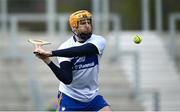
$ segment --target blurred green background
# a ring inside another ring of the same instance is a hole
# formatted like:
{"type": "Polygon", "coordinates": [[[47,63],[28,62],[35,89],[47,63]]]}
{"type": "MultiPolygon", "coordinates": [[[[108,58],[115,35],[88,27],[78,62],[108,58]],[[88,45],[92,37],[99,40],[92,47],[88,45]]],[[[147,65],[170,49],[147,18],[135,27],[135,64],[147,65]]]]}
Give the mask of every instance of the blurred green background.
{"type": "MultiPolygon", "coordinates": [[[[141,11],[141,0],[111,0],[110,5],[110,12],[116,13],[122,16],[122,29],[125,30],[140,30],[142,29],[141,20],[142,22],[141,11]]],[[[35,12],[33,13],[43,13],[46,11],[45,8],[45,0],[35,0],[8,0],[9,9],[8,10],[9,13],[14,13],[14,12],[18,13],[22,13],[26,12],[26,13],[30,12],[29,13],[35,12]]],[[[92,7],[91,4],[91,0],[57,0],[57,9],[56,9],[58,13],[68,12],[70,13],[73,11],[81,9],[86,9],[91,11],[92,7]]],[[[163,5],[162,4],[163,12],[163,30],[166,31],[168,30],[168,18],[169,14],[175,12],[179,12],[180,10],[180,0],[164,0],[162,1],[163,5]]],[[[153,30],[155,29],[155,0],[150,0],[150,24],[150,29],[153,30]]],[[[41,24],[43,23],[39,23],[35,25],[31,24],[27,25],[24,26],[28,27],[27,26],[31,27],[32,31],[34,29],[35,31],[42,30],[44,28],[41,24]]],[[[180,25],[178,21],[177,24],[177,28],[180,29],[180,25]]]]}

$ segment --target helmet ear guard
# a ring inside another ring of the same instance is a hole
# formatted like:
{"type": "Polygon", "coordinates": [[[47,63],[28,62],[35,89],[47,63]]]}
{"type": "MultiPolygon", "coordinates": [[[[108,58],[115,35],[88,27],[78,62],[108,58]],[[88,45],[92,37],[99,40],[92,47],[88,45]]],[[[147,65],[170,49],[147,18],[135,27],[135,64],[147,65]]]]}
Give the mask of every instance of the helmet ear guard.
{"type": "Polygon", "coordinates": [[[79,10],[81,11],[77,11],[70,15],[69,20],[69,24],[72,30],[74,29],[72,28],[77,28],[78,26],[78,22],[81,20],[86,19],[90,19],[91,21],[92,17],[92,14],[86,10],[79,10]]]}

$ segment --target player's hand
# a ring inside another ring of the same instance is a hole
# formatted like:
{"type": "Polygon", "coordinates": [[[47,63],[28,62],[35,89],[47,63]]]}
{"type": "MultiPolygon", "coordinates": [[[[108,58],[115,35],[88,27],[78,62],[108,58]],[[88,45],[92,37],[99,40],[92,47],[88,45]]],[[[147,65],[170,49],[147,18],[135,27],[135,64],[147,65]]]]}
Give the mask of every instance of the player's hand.
{"type": "Polygon", "coordinates": [[[45,51],[41,46],[37,45],[35,47],[34,54],[38,55],[36,56],[43,57],[40,59],[47,57],[49,57],[53,54],[49,51],[45,51]]]}
{"type": "Polygon", "coordinates": [[[44,56],[40,54],[36,54],[37,57],[41,59],[47,64],[49,64],[51,61],[49,57],[44,56]]]}
{"type": "Polygon", "coordinates": [[[34,53],[36,56],[37,57],[40,59],[41,59],[47,64],[49,64],[51,62],[50,58],[46,55],[45,55],[41,53],[46,51],[41,48],[42,47],[37,46],[34,51],[34,53]]]}
{"type": "Polygon", "coordinates": [[[50,58],[37,52],[34,52],[34,53],[36,56],[37,57],[40,59],[44,60],[45,59],[50,58]]]}

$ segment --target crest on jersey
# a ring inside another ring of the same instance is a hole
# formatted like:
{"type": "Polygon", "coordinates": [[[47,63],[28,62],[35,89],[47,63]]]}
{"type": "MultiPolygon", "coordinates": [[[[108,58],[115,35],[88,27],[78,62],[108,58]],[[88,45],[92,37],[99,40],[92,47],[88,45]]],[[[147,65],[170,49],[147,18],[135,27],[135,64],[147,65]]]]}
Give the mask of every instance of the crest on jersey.
{"type": "Polygon", "coordinates": [[[93,55],[89,56],[79,57],[74,57],[71,61],[73,64],[73,68],[71,69],[76,70],[91,68],[97,65],[98,65],[98,59],[97,55],[93,55]]]}
{"type": "Polygon", "coordinates": [[[85,56],[83,57],[77,57],[77,59],[75,63],[74,64],[76,65],[78,63],[84,62],[86,58],[85,56]]]}

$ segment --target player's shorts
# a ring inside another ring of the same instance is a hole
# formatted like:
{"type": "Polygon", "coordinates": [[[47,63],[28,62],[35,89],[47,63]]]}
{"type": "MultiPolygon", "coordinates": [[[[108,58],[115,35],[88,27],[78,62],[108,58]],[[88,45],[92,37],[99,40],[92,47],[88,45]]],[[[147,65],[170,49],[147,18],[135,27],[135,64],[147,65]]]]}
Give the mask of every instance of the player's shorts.
{"type": "Polygon", "coordinates": [[[61,105],[57,108],[57,111],[98,111],[104,107],[107,106],[109,106],[102,96],[101,95],[97,95],[94,99],[89,102],[81,102],[70,97],[60,92],[58,92],[58,96],[59,102],[57,103],[61,103],[57,105],[61,105]]]}

